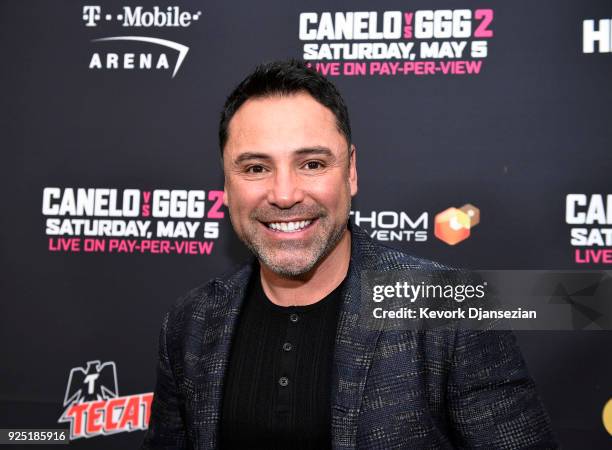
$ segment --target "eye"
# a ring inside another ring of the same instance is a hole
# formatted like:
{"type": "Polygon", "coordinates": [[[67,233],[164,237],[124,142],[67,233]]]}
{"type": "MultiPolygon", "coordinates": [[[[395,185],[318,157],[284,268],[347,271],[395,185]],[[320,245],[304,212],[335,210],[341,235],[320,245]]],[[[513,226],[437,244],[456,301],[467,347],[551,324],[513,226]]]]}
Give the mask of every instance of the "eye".
{"type": "Polygon", "coordinates": [[[252,165],[247,167],[246,166],[245,171],[246,173],[255,174],[259,174],[264,172],[264,167],[260,165],[252,165]]]}
{"type": "Polygon", "coordinates": [[[306,168],[310,170],[314,170],[323,168],[323,163],[319,161],[309,161],[303,166],[306,168]]]}

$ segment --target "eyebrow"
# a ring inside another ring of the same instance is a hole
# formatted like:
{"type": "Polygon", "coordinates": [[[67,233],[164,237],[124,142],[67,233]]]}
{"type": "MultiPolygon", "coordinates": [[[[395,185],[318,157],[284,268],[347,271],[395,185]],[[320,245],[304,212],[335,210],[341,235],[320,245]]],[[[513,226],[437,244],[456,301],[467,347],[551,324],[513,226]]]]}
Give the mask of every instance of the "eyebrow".
{"type": "MultiPolygon", "coordinates": [[[[298,156],[317,155],[333,157],[333,152],[329,148],[322,146],[315,146],[313,147],[309,147],[299,148],[293,151],[293,154],[298,156]]],[[[273,159],[269,155],[265,153],[253,152],[243,152],[234,160],[234,164],[240,164],[246,161],[255,159],[262,160],[269,160],[273,159]]]]}

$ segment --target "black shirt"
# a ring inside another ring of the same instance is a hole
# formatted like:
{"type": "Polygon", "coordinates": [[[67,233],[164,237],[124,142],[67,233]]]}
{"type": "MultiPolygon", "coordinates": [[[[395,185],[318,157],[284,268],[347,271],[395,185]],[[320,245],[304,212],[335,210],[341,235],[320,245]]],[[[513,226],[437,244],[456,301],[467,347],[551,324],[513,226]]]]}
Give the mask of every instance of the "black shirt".
{"type": "Polygon", "coordinates": [[[226,449],[326,449],[331,448],[331,372],[336,328],[340,303],[342,283],[325,298],[311,305],[284,307],[274,304],[266,297],[261,284],[259,270],[255,270],[251,278],[233,341],[228,370],[225,377],[221,427],[221,448],[226,449]]]}

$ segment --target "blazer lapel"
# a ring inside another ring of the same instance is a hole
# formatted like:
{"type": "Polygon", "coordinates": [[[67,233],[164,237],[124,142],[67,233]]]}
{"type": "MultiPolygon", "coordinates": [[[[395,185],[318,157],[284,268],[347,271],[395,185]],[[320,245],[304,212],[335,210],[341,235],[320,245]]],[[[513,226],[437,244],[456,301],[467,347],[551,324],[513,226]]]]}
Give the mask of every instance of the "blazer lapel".
{"type": "Polygon", "coordinates": [[[344,286],[336,336],[332,373],[331,401],[332,413],[332,443],[334,449],[354,449],[356,445],[358,419],[368,372],[383,325],[382,319],[375,330],[367,329],[362,321],[360,308],[361,302],[361,273],[370,267],[374,253],[369,252],[367,236],[360,230],[352,227],[352,239],[351,260],[346,282],[344,286]]]}
{"type": "Polygon", "coordinates": [[[198,370],[200,379],[196,388],[200,395],[195,395],[198,400],[193,409],[193,413],[199,415],[194,419],[198,424],[196,442],[200,443],[197,448],[217,448],[219,444],[219,435],[222,405],[223,385],[228,364],[230,353],[232,338],[236,329],[238,316],[245,297],[249,278],[252,272],[252,265],[244,267],[228,280],[218,280],[214,298],[203,299],[207,302],[211,302],[214,326],[210,326],[211,322],[207,321],[209,328],[205,333],[212,332],[212,338],[203,339],[198,370]]]}

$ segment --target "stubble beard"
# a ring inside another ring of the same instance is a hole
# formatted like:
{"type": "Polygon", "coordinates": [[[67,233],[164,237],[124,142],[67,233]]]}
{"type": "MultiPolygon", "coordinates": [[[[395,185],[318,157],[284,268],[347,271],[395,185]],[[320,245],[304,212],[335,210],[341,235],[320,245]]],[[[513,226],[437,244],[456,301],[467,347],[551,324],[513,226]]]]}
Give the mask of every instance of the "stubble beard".
{"type": "Polygon", "coordinates": [[[250,216],[252,223],[249,231],[237,232],[238,236],[251,252],[257,257],[259,261],[279,276],[290,278],[299,277],[309,272],[331,252],[342,238],[346,229],[350,213],[351,202],[349,197],[346,208],[346,218],[339,223],[334,225],[331,218],[322,207],[310,208],[293,208],[289,210],[255,210],[250,216]],[[258,228],[262,225],[259,222],[270,222],[276,220],[280,220],[284,217],[301,216],[316,217],[318,222],[314,226],[320,227],[321,232],[315,235],[309,240],[274,242],[273,247],[258,228]],[[277,252],[286,254],[292,251],[299,252],[301,256],[293,258],[281,257],[277,252]]]}

